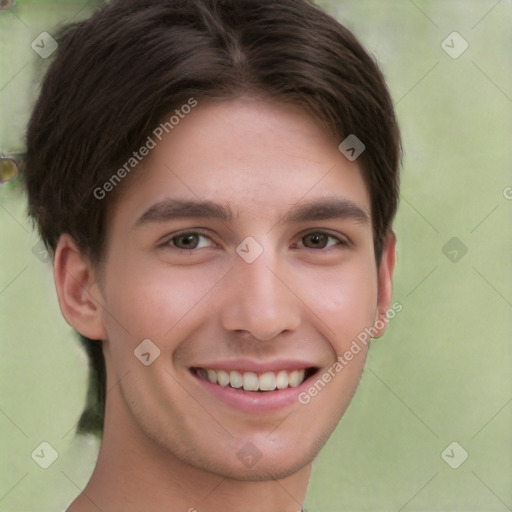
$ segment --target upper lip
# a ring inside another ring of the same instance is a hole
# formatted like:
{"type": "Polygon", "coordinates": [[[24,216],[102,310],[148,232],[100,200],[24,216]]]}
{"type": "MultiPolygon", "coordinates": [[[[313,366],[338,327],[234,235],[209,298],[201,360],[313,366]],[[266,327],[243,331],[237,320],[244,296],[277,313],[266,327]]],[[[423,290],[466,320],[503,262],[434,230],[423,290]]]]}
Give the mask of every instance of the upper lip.
{"type": "Polygon", "coordinates": [[[319,368],[314,364],[301,360],[294,360],[286,359],[266,361],[262,361],[247,359],[238,359],[234,360],[219,361],[196,364],[190,368],[197,368],[217,370],[222,370],[248,372],[260,373],[284,370],[298,370],[312,368],[319,368]]]}

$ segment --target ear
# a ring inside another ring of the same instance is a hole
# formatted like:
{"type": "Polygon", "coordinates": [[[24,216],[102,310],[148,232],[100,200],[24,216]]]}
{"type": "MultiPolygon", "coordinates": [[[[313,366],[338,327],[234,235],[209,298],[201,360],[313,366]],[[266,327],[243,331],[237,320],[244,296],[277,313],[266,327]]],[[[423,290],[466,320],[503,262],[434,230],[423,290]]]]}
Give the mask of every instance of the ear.
{"type": "Polygon", "coordinates": [[[96,279],[96,274],[88,258],[83,255],[71,237],[64,233],[60,238],[56,250],[54,264],[54,276],[61,312],[69,324],[77,331],[85,337],[96,340],[102,340],[106,338],[106,332],[104,328],[101,302],[102,298],[96,279]]]}
{"type": "Polygon", "coordinates": [[[378,269],[378,296],[377,307],[374,324],[372,330],[376,333],[373,337],[377,338],[383,335],[387,328],[388,320],[386,313],[391,308],[392,292],[392,281],[396,258],[396,235],[390,230],[383,247],[381,259],[378,269]]]}

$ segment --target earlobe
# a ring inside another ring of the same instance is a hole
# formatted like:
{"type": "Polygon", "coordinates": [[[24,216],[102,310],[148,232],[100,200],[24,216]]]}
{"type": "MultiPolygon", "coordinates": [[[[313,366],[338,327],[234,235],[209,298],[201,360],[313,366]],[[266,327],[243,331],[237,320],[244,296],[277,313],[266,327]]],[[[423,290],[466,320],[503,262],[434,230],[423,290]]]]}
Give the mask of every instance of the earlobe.
{"type": "Polygon", "coordinates": [[[106,335],[104,327],[101,303],[101,296],[96,280],[96,274],[88,258],[84,256],[70,236],[64,233],[60,238],[56,249],[54,265],[54,276],[60,307],[63,315],[67,321],[74,329],[87,338],[101,340],[105,339],[106,335]]]}
{"type": "Polygon", "coordinates": [[[394,233],[390,231],[384,244],[380,264],[378,270],[378,300],[373,330],[375,333],[374,338],[378,338],[382,336],[386,330],[388,322],[388,315],[387,313],[391,306],[393,288],[392,283],[393,274],[396,260],[396,237],[394,233]]]}

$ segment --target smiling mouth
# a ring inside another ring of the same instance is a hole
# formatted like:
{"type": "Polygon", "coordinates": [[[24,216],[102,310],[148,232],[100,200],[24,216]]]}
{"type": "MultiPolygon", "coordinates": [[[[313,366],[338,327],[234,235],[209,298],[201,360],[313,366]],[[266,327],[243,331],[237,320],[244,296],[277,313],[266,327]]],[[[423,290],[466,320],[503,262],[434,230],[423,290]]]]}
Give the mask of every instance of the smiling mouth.
{"type": "Polygon", "coordinates": [[[249,371],[245,372],[239,371],[218,370],[201,368],[192,368],[191,371],[201,379],[219,386],[253,392],[268,392],[290,388],[296,388],[315,373],[318,370],[314,367],[305,369],[274,371],[259,373],[249,371]]]}

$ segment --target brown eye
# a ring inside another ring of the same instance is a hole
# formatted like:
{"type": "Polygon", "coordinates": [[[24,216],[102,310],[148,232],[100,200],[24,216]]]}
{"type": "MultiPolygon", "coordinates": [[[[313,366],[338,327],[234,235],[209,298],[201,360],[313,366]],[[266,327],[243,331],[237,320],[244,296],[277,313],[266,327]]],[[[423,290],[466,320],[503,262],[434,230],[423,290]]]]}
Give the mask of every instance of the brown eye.
{"type": "Polygon", "coordinates": [[[171,241],[174,246],[180,249],[191,250],[196,249],[199,245],[200,240],[201,236],[193,233],[185,233],[172,238],[171,241]]]}
{"type": "Polygon", "coordinates": [[[196,231],[190,231],[188,232],[182,232],[174,235],[161,244],[161,247],[172,250],[176,249],[180,251],[184,251],[195,252],[196,250],[214,248],[216,245],[210,236],[196,231]]]}
{"type": "Polygon", "coordinates": [[[302,240],[303,245],[307,248],[316,249],[323,249],[327,247],[329,240],[334,237],[321,233],[312,233],[303,237],[302,240]]]}

